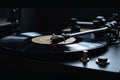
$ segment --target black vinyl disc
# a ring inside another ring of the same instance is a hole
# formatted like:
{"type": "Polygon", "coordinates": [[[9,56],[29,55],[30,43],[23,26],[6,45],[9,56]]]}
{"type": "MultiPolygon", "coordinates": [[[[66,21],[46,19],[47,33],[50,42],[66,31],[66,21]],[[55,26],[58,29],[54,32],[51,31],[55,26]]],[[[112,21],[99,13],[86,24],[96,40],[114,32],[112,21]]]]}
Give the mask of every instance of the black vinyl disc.
{"type": "MultiPolygon", "coordinates": [[[[9,50],[16,51],[20,52],[24,54],[40,55],[49,54],[65,54],[69,53],[82,52],[84,50],[97,50],[97,49],[105,47],[107,45],[106,41],[101,39],[100,37],[100,39],[96,39],[94,35],[95,34],[88,34],[86,35],[78,36],[70,38],[71,39],[65,40],[67,41],[63,43],[63,42],[54,46],[53,46],[49,44],[36,43],[33,41],[31,41],[37,37],[32,37],[28,38],[24,36],[25,37],[21,36],[23,37],[19,36],[19,39],[21,40],[14,39],[13,43],[12,41],[4,42],[4,39],[3,42],[0,42],[1,43],[1,47],[3,47],[9,50]],[[68,41],[71,40],[73,41],[68,41]]],[[[46,36],[50,36],[48,35],[43,35],[39,36],[36,36],[42,38],[41,41],[44,41],[43,37],[46,36]]],[[[40,41],[40,40],[41,39],[37,40],[40,41]]]]}
{"type": "MultiPolygon", "coordinates": [[[[93,53],[95,53],[96,56],[97,55],[99,54],[99,53],[98,52],[103,50],[105,50],[100,48],[105,48],[106,44],[107,46],[106,40],[103,39],[105,38],[102,38],[96,39],[94,35],[95,34],[88,34],[86,35],[79,36],[73,37],[71,37],[71,38],[67,40],[69,42],[62,42],[56,45],[45,44],[37,43],[36,43],[31,40],[38,38],[46,36],[50,36],[48,35],[42,35],[33,37],[19,36],[15,37],[17,36],[9,36],[4,38],[0,40],[0,47],[4,48],[10,55],[13,54],[11,55],[23,56],[28,58],[44,60],[51,61],[58,61],[56,62],[61,61],[59,62],[64,61],[68,61],[78,59],[80,58],[81,53],[83,53],[83,50],[88,50],[89,56],[90,57],[92,55],[92,58],[94,54],[93,53]],[[73,40],[71,41],[68,40],[73,40]],[[93,52],[91,53],[92,50],[93,52]],[[96,51],[97,51],[97,52],[96,52],[93,51],[96,51]],[[97,53],[98,53],[98,54],[96,54],[97,53]]],[[[41,39],[40,41],[42,41],[41,39]]],[[[101,52],[100,54],[100,56],[101,54],[101,52]]]]}

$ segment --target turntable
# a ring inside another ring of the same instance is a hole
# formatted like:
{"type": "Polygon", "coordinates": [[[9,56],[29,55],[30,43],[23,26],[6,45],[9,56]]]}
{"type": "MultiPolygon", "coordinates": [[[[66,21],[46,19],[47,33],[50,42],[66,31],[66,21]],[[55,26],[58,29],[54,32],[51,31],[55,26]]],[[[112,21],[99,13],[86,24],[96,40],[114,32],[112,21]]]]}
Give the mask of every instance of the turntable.
{"type": "MultiPolygon", "coordinates": [[[[120,46],[119,42],[120,42],[119,30],[120,30],[118,18],[117,19],[115,18],[119,16],[114,15],[109,21],[105,21],[107,20],[102,16],[98,16],[93,22],[83,22],[79,21],[75,18],[71,18],[71,22],[68,28],[63,29],[60,34],[58,33],[53,33],[43,34],[34,32],[28,33],[23,33],[15,34],[4,37],[0,39],[0,47],[5,50],[5,54],[13,55],[14,56],[18,56],[26,59],[38,61],[53,63],[60,65],[67,66],[68,73],[69,72],[73,71],[78,72],[83,72],[82,74],[86,73],[90,73],[94,78],[94,73],[98,72],[102,73],[111,72],[116,74],[117,72],[117,77],[119,76],[120,68],[119,62],[120,58],[120,46]]],[[[114,75],[113,74],[108,75],[107,76],[111,77],[114,75]]],[[[106,74],[102,75],[106,78],[106,74]]]]}
{"type": "Polygon", "coordinates": [[[118,18],[115,18],[119,16],[117,15],[113,15],[113,17],[107,22],[105,18],[102,16],[97,16],[95,20],[92,21],[94,22],[81,22],[76,20],[78,19],[74,18],[71,18],[71,22],[70,23],[69,28],[63,29],[61,32],[61,34],[57,34],[53,33],[54,34],[49,34],[34,36],[29,36],[31,37],[20,35],[13,35],[20,37],[13,40],[17,41],[18,39],[18,42],[22,40],[23,40],[22,43],[23,41],[22,46],[20,43],[20,45],[16,43],[13,44],[12,42],[8,44],[9,43],[5,43],[5,41],[9,36],[2,38],[0,42],[1,42],[1,47],[3,47],[10,50],[15,50],[20,52],[35,53],[45,54],[46,53],[54,54],[63,53],[63,54],[72,53],[81,52],[85,50],[90,51],[99,49],[104,47],[110,44],[119,42],[118,38],[119,36],[118,18]]]}
{"type": "MultiPolygon", "coordinates": [[[[13,42],[8,42],[12,40],[11,39],[7,42],[4,40],[8,40],[6,39],[11,38],[9,36],[5,37],[0,40],[1,46],[2,47],[6,49],[15,52],[13,51],[21,52],[16,55],[20,55],[33,56],[39,56],[46,55],[44,56],[53,55],[57,56],[66,55],[64,56],[73,55],[71,54],[75,55],[76,54],[81,55],[81,52],[82,54],[84,50],[86,50],[90,53],[89,56],[94,54],[91,54],[92,51],[98,51],[98,52],[106,49],[109,44],[118,43],[119,43],[119,30],[118,21],[116,17],[119,17],[116,15],[112,15],[114,16],[110,19],[112,20],[106,21],[106,19],[102,16],[97,16],[95,20],[92,21],[94,22],[81,22],[76,20],[78,19],[74,18],[71,18],[71,22],[69,28],[63,29],[61,33],[61,34],[52,33],[50,34],[39,35],[35,36],[31,36],[29,37],[24,35],[24,36],[20,34],[16,35],[14,35],[14,37],[16,36],[20,38],[16,39],[14,38],[13,42]]],[[[94,55],[96,55],[95,53],[94,55]]]]}

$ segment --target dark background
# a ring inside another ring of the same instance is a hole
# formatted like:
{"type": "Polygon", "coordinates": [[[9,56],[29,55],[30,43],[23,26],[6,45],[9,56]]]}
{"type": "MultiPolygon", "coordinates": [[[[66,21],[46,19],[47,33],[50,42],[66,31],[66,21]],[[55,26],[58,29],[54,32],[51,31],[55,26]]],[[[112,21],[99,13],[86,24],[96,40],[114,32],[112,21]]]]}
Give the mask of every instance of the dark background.
{"type": "MultiPolygon", "coordinates": [[[[70,19],[71,17],[75,17],[79,19],[77,20],[84,21],[90,21],[94,20],[96,16],[101,15],[108,19],[108,18],[113,15],[111,14],[115,12],[120,13],[119,8],[22,8],[21,11],[21,25],[20,23],[21,30],[22,32],[31,31],[39,31],[37,32],[44,31],[59,31],[64,28],[68,26],[69,24],[70,19]]],[[[0,19],[2,19],[8,17],[8,8],[0,8],[0,19]]]]}

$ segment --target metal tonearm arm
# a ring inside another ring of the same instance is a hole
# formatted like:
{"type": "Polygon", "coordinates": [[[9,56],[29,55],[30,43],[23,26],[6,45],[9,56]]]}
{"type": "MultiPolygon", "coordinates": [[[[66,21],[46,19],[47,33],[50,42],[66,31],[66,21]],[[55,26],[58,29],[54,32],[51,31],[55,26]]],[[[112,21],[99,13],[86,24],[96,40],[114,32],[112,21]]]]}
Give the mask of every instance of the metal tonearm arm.
{"type": "Polygon", "coordinates": [[[82,32],[78,32],[70,34],[68,35],[71,37],[75,36],[88,34],[93,33],[100,32],[101,31],[105,31],[109,28],[108,27],[104,27],[102,28],[96,29],[84,31],[82,32]]]}
{"type": "Polygon", "coordinates": [[[98,32],[102,31],[106,31],[108,28],[109,27],[106,27],[102,28],[96,29],[84,31],[82,32],[70,33],[62,35],[54,35],[51,37],[51,41],[54,43],[58,43],[59,42],[64,41],[69,38],[72,37],[80,35],[85,35],[86,34],[98,32]]]}
{"type": "Polygon", "coordinates": [[[53,43],[57,43],[63,41],[64,41],[69,38],[72,37],[80,35],[83,35],[92,33],[101,32],[105,32],[106,31],[108,33],[112,34],[114,31],[116,33],[117,28],[118,30],[117,26],[117,22],[116,21],[112,21],[107,23],[101,28],[90,30],[85,31],[81,32],[71,33],[58,35],[53,35],[51,38],[51,42],[53,43]]]}

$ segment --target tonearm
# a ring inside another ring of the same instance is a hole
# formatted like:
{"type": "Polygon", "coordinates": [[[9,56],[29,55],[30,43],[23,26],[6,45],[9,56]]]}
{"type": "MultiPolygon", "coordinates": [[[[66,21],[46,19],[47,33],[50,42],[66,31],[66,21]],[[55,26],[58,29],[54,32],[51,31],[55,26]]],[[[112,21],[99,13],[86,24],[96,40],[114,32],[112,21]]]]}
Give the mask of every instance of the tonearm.
{"type": "Polygon", "coordinates": [[[58,35],[53,35],[51,38],[51,42],[53,43],[57,43],[63,41],[64,41],[69,38],[72,37],[80,35],[83,35],[93,33],[101,32],[105,32],[105,34],[109,37],[111,42],[114,41],[116,41],[117,40],[119,36],[119,32],[118,21],[114,19],[109,22],[103,23],[105,24],[101,26],[103,27],[96,29],[90,30],[79,32],[70,33],[58,35]]]}

